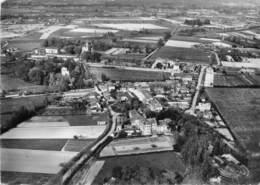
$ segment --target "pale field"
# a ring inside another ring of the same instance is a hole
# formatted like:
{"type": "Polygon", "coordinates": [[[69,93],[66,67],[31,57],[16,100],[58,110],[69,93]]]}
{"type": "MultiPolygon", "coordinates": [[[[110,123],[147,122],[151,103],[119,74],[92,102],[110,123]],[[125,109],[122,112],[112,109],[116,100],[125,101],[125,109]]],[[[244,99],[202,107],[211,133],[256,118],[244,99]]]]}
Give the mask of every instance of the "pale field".
{"type": "Polygon", "coordinates": [[[19,37],[23,36],[28,32],[33,31],[37,31],[43,28],[45,26],[42,24],[14,24],[12,25],[1,25],[1,31],[0,38],[8,38],[19,37]]]}
{"type": "Polygon", "coordinates": [[[157,41],[162,38],[164,37],[160,36],[154,36],[152,37],[136,37],[134,38],[139,39],[148,40],[157,41]]]}
{"type": "Polygon", "coordinates": [[[60,127],[56,127],[52,126],[54,127],[43,127],[39,128],[35,127],[28,127],[30,128],[24,127],[19,127],[12,129],[9,131],[5,133],[0,136],[1,139],[71,139],[75,136],[82,136],[86,138],[96,138],[101,135],[104,131],[106,126],[74,126],[64,127],[58,126],[60,127]]]}
{"type": "Polygon", "coordinates": [[[34,150],[12,149],[1,148],[1,162],[0,160],[1,171],[23,172],[40,173],[56,174],[61,168],[60,164],[63,163],[68,162],[71,158],[77,154],[77,152],[66,152],[56,151],[34,150]]]}
{"type": "Polygon", "coordinates": [[[210,41],[215,42],[220,42],[222,40],[218,39],[206,38],[200,38],[200,40],[210,41]]]}
{"type": "Polygon", "coordinates": [[[158,42],[159,41],[152,40],[146,39],[148,40],[143,39],[133,38],[134,39],[128,38],[130,39],[123,39],[123,41],[130,42],[134,42],[145,43],[149,43],[154,44],[158,42]]]}
{"type": "Polygon", "coordinates": [[[75,29],[69,31],[71,32],[86,33],[102,33],[102,34],[106,33],[111,32],[115,33],[119,31],[118,30],[106,29],[102,29],[88,28],[79,28],[75,29]]]}
{"type": "Polygon", "coordinates": [[[146,23],[143,24],[139,23],[141,24],[131,23],[124,23],[114,24],[110,23],[112,24],[92,24],[99,27],[104,27],[116,29],[125,30],[134,31],[138,31],[144,29],[168,29],[165,27],[163,27],[152,24],[146,23]]]}
{"type": "Polygon", "coordinates": [[[182,41],[174,40],[168,40],[165,45],[166,46],[172,47],[187,48],[191,48],[195,45],[196,45],[201,43],[195,42],[182,41]]]}
{"type": "Polygon", "coordinates": [[[70,126],[69,122],[61,121],[54,122],[46,121],[45,122],[43,121],[38,122],[36,121],[31,122],[29,121],[27,122],[22,122],[22,123],[18,125],[18,127],[23,128],[36,127],[40,129],[43,127],[63,127],[70,126]]]}
{"type": "Polygon", "coordinates": [[[104,148],[100,154],[101,157],[109,156],[122,155],[136,154],[141,153],[145,153],[161,151],[166,151],[173,150],[172,144],[173,146],[173,144],[169,137],[150,137],[146,138],[128,139],[114,141],[104,148]],[[156,144],[156,147],[151,146],[156,144]]]}
{"type": "Polygon", "coordinates": [[[36,121],[41,122],[41,121],[45,122],[48,121],[52,122],[55,121],[53,122],[58,121],[67,121],[62,117],[64,116],[35,116],[31,118],[30,121],[36,121]]]}
{"type": "Polygon", "coordinates": [[[89,169],[87,174],[85,178],[86,179],[88,179],[85,185],[92,185],[92,183],[95,179],[99,172],[102,168],[105,162],[105,161],[98,160],[100,161],[95,161],[93,165],[91,165],[90,169],[89,169]]]}
{"type": "Polygon", "coordinates": [[[41,40],[46,39],[53,33],[56,31],[58,31],[60,29],[74,29],[78,27],[77,25],[65,25],[67,26],[61,25],[52,25],[54,26],[49,26],[45,28],[40,30],[39,32],[43,34],[42,35],[40,38],[41,40]]]}

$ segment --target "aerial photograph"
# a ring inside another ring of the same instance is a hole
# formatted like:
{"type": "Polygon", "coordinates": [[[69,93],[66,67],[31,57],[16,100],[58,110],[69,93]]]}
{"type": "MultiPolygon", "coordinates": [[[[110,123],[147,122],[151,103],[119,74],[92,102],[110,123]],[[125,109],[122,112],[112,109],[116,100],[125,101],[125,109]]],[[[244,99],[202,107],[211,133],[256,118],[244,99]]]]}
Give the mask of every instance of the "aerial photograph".
{"type": "Polygon", "coordinates": [[[0,59],[1,63],[0,88],[0,185],[260,185],[260,0],[1,0],[1,19],[0,34],[1,46],[0,59]]]}

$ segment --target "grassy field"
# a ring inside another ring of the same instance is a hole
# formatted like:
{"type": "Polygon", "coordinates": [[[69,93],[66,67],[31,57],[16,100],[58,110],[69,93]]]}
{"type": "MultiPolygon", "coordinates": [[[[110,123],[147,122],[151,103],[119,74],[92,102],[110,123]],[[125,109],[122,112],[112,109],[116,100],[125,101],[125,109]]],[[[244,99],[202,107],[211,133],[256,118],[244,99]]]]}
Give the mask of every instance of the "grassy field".
{"type": "Polygon", "coordinates": [[[50,178],[54,176],[54,174],[35,173],[14,172],[13,172],[1,171],[1,179],[2,183],[4,183],[12,185],[28,184],[41,185],[47,183],[50,178]]]}
{"type": "Polygon", "coordinates": [[[179,60],[182,62],[186,62],[202,64],[210,64],[211,62],[210,57],[210,53],[208,53],[202,50],[194,48],[181,48],[165,46],[166,47],[163,47],[153,54],[149,60],[154,60],[157,58],[166,58],[174,60],[178,59],[179,60]]]}
{"type": "Polygon", "coordinates": [[[66,139],[2,139],[1,142],[1,148],[11,148],[22,149],[41,150],[49,150],[60,151],[67,141],[66,139]]]}
{"type": "Polygon", "coordinates": [[[215,74],[214,77],[214,86],[217,87],[248,87],[252,86],[255,87],[259,87],[260,85],[260,75],[242,74],[225,75],[221,74],[215,74]]]}
{"type": "Polygon", "coordinates": [[[178,172],[181,174],[183,174],[185,170],[185,167],[181,159],[178,155],[173,152],[162,152],[158,153],[146,154],[136,155],[126,156],[114,157],[105,159],[105,163],[102,169],[97,176],[94,182],[93,183],[94,185],[98,185],[103,183],[104,178],[109,177],[111,177],[113,168],[118,166],[123,167],[133,167],[137,165],[145,167],[150,167],[154,169],[165,170],[169,170],[173,171],[178,172]]]}
{"type": "Polygon", "coordinates": [[[34,85],[34,84],[26,82],[22,80],[17,78],[13,78],[8,75],[1,75],[1,81],[0,88],[7,91],[14,90],[24,89],[26,87],[30,88],[30,86],[38,87],[40,88],[44,86],[42,86],[34,85]]]}
{"type": "Polygon", "coordinates": [[[91,67],[90,70],[95,76],[96,74],[97,79],[100,80],[101,80],[102,73],[103,74],[111,80],[120,81],[161,81],[169,78],[170,74],[171,73],[162,72],[158,72],[152,71],[154,72],[148,71],[129,70],[117,68],[103,67],[91,67]]]}
{"type": "Polygon", "coordinates": [[[209,88],[205,90],[212,102],[213,102],[220,113],[224,120],[228,125],[235,136],[240,142],[245,149],[250,152],[259,152],[260,150],[259,144],[260,140],[260,89],[246,88],[209,88]]]}

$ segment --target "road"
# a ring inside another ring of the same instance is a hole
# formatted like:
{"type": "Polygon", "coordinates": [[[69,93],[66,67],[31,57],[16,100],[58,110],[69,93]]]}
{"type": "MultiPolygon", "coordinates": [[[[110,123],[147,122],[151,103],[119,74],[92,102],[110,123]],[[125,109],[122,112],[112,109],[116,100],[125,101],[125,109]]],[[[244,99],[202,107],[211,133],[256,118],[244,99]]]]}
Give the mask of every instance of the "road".
{"type": "Polygon", "coordinates": [[[219,65],[220,67],[221,63],[220,59],[218,55],[214,50],[213,53],[214,54],[217,61],[217,65],[219,65]]]}
{"type": "Polygon", "coordinates": [[[200,91],[202,84],[203,77],[206,69],[207,68],[206,66],[202,66],[199,76],[197,85],[195,94],[193,98],[192,104],[190,109],[185,112],[193,115],[194,115],[194,112],[196,107],[197,101],[200,91]]]}

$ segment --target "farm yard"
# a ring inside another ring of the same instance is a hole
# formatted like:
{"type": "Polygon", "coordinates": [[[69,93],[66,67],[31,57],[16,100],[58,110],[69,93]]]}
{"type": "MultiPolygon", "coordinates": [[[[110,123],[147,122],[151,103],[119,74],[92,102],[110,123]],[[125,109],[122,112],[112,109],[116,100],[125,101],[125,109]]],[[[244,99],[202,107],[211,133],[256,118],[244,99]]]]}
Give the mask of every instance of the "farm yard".
{"type": "Polygon", "coordinates": [[[90,69],[91,72],[96,76],[98,80],[102,80],[102,75],[105,75],[108,79],[116,81],[161,81],[169,78],[170,77],[170,73],[164,72],[155,71],[135,70],[130,70],[122,68],[108,67],[97,67],[91,66],[90,69]]]}
{"type": "Polygon", "coordinates": [[[137,166],[150,168],[153,169],[158,172],[161,171],[166,171],[168,170],[173,172],[177,172],[180,174],[184,174],[185,168],[185,166],[180,157],[180,156],[173,152],[158,152],[160,153],[141,154],[137,155],[123,156],[112,157],[106,158],[102,158],[102,160],[105,160],[105,163],[92,184],[94,185],[98,185],[103,184],[103,182],[105,178],[109,178],[112,176],[112,172],[115,167],[128,167],[132,168],[137,166]]]}
{"type": "Polygon", "coordinates": [[[214,104],[226,123],[230,127],[231,131],[242,145],[244,149],[251,153],[258,152],[260,151],[259,143],[260,141],[260,111],[259,113],[260,107],[260,89],[246,88],[207,88],[206,92],[209,98],[214,104]]]}

